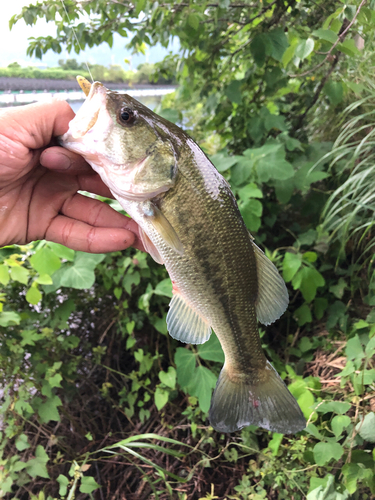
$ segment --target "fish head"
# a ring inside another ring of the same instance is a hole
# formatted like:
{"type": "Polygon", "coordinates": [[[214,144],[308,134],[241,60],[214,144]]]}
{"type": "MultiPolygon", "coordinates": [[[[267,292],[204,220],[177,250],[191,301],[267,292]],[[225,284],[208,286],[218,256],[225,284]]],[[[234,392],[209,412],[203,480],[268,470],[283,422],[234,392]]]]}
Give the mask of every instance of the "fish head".
{"type": "Polygon", "coordinates": [[[136,201],[150,199],[172,188],[175,184],[177,172],[177,138],[166,131],[167,121],[158,116],[131,96],[109,90],[99,82],[95,82],[88,88],[82,89],[89,94],[74,119],[70,122],[68,131],[58,139],[62,146],[83,156],[93,169],[99,173],[103,181],[115,196],[136,201]]]}

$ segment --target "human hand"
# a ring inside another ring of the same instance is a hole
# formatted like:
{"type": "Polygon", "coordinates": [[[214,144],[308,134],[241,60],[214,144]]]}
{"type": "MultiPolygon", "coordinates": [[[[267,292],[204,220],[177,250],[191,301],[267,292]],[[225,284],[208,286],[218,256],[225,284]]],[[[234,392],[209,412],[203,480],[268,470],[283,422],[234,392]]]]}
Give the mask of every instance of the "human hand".
{"type": "Polygon", "coordinates": [[[67,102],[55,100],[49,103],[35,104],[0,111],[0,247],[11,244],[25,244],[31,241],[44,239],[62,244],[76,250],[97,253],[116,251],[124,249],[131,245],[143,249],[138,236],[138,226],[134,221],[114,210],[108,204],[80,195],[77,191],[81,190],[112,198],[111,193],[101,180],[81,156],[60,147],[49,147],[53,138],[66,132],[69,123],[74,117],[74,113],[67,102]]]}

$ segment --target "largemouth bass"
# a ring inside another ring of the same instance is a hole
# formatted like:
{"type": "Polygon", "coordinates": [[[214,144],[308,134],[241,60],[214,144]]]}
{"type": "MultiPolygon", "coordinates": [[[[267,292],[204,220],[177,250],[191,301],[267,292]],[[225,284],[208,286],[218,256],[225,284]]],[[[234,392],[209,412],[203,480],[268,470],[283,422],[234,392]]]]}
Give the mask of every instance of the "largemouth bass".
{"type": "Polygon", "coordinates": [[[255,244],[241,217],[236,201],[227,182],[219,173],[193,140],[179,127],[157,115],[130,96],[111,91],[98,82],[91,84],[79,76],[78,81],[88,97],[60,141],[63,146],[82,155],[102,179],[127,213],[138,223],[143,245],[156,261],[166,266],[173,284],[173,295],[167,317],[167,324],[170,335],[181,342],[199,344],[208,341],[212,328],[216,333],[225,353],[225,361],[214,392],[209,413],[210,423],[217,431],[232,432],[251,424],[280,433],[292,433],[305,429],[306,421],[296,401],[263,353],[257,323],[270,324],[282,315],[288,305],[288,293],[284,283],[276,268],[255,244]]]}

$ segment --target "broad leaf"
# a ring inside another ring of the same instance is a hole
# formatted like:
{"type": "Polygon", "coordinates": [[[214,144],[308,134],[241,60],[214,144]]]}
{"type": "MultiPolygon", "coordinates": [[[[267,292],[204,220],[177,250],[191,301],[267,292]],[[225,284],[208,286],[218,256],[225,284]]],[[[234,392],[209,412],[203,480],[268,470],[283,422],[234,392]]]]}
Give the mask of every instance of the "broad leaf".
{"type": "Polygon", "coordinates": [[[344,450],[342,446],[338,443],[332,442],[318,442],[314,447],[313,451],[315,463],[320,466],[322,466],[328,463],[333,459],[338,460],[343,456],[344,450]]]}
{"type": "Polygon", "coordinates": [[[51,249],[45,246],[40,249],[29,259],[30,263],[35,270],[41,275],[46,274],[50,276],[61,267],[61,263],[60,259],[51,249]]]}
{"type": "Polygon", "coordinates": [[[186,388],[190,383],[194,374],[196,365],[196,355],[189,349],[180,347],[176,349],[175,360],[177,371],[177,380],[179,384],[182,388],[186,388]]]}
{"type": "Polygon", "coordinates": [[[43,447],[40,445],[38,445],[35,452],[35,458],[30,460],[26,464],[25,469],[30,476],[34,478],[35,477],[50,478],[46,466],[47,461],[48,463],[49,458],[43,447]]]}
{"type": "Polygon", "coordinates": [[[198,345],[198,352],[200,357],[205,360],[214,361],[222,363],[225,361],[224,353],[221,346],[220,342],[217,337],[214,333],[212,333],[209,340],[203,344],[198,345]]]}

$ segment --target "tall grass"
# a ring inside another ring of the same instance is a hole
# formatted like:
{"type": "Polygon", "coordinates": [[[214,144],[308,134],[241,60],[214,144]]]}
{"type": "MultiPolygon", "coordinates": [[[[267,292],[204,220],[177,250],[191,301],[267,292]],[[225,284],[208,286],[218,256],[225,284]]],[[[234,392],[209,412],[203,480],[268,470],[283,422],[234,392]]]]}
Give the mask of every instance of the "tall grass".
{"type": "Polygon", "coordinates": [[[322,229],[330,234],[331,241],[338,241],[341,246],[341,255],[345,255],[347,246],[350,240],[350,246],[365,253],[369,252],[375,245],[374,219],[375,209],[375,93],[373,90],[369,95],[355,102],[344,111],[343,120],[344,124],[330,154],[332,158],[330,168],[336,170],[343,182],[329,197],[322,214],[322,229]]]}

